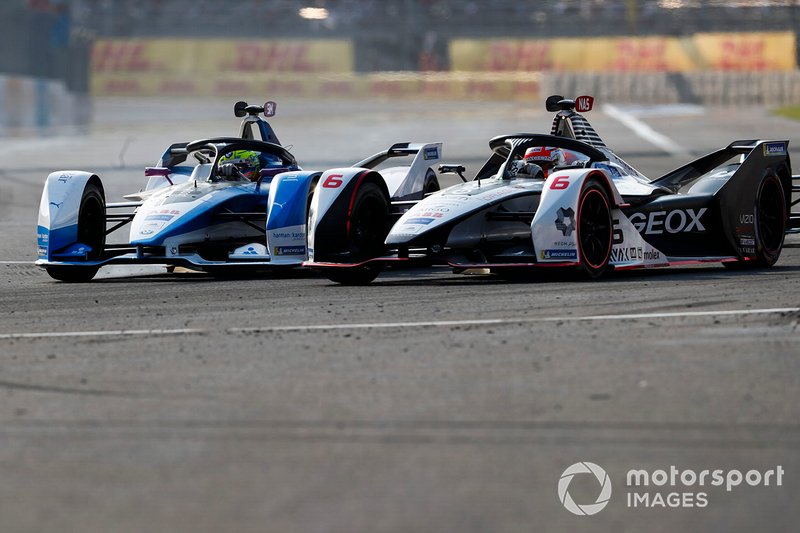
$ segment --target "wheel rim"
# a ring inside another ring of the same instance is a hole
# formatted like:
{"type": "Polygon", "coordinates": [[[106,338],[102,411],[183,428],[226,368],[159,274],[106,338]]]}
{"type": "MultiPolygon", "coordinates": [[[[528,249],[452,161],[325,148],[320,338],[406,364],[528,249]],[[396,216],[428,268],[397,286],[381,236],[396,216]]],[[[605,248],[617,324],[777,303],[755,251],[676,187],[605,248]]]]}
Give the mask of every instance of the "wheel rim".
{"type": "Polygon", "coordinates": [[[785,212],[785,206],[781,184],[775,177],[766,180],[762,188],[757,211],[758,229],[760,240],[766,252],[773,254],[779,251],[784,236],[785,212]]]}
{"type": "Polygon", "coordinates": [[[596,189],[590,189],[582,196],[579,212],[579,240],[581,256],[586,265],[593,269],[602,268],[608,259],[611,243],[611,233],[610,214],[607,201],[602,193],[596,189]]]}

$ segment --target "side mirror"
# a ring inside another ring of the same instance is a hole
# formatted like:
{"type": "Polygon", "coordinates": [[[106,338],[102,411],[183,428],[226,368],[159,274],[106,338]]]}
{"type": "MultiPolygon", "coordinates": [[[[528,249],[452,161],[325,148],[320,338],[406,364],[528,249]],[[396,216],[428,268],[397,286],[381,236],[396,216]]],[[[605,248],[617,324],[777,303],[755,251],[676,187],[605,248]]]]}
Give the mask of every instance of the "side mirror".
{"type": "Polygon", "coordinates": [[[450,174],[452,173],[457,174],[465,183],[467,180],[463,174],[466,169],[463,165],[440,164],[438,169],[441,174],[450,174]]]}
{"type": "Polygon", "coordinates": [[[564,97],[560,95],[551,95],[546,100],[546,110],[549,112],[556,112],[561,110],[562,108],[558,105],[560,101],[564,100],[564,97]]]}
{"type": "Polygon", "coordinates": [[[246,114],[247,103],[243,101],[237,101],[234,106],[234,115],[238,118],[244,117],[246,114]]]}
{"type": "Polygon", "coordinates": [[[170,168],[160,167],[145,167],[145,177],[150,177],[159,176],[167,178],[171,173],[170,168]]]}

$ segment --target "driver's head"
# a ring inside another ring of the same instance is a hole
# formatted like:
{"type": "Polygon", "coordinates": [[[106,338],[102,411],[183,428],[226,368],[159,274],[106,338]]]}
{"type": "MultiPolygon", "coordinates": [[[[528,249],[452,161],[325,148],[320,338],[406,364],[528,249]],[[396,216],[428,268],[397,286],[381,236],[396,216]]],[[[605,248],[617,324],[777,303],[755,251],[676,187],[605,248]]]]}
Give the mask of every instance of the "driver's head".
{"type": "Polygon", "coordinates": [[[527,149],[524,155],[524,159],[525,163],[533,163],[539,165],[547,174],[553,167],[565,165],[565,158],[562,149],[553,147],[532,147],[527,149]]]}
{"type": "Polygon", "coordinates": [[[231,164],[235,165],[241,174],[249,180],[254,181],[258,178],[261,165],[258,152],[247,150],[235,150],[223,156],[219,161],[219,165],[227,164],[231,164]]]}

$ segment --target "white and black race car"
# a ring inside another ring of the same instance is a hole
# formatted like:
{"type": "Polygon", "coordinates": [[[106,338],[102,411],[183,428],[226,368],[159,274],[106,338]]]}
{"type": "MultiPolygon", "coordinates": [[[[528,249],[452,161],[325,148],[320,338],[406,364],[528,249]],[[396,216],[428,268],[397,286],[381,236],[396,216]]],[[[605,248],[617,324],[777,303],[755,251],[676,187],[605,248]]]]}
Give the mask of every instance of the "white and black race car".
{"type": "MultiPolygon", "coordinates": [[[[496,272],[529,268],[576,268],[595,279],[609,270],[665,266],[716,261],[732,267],[767,267],[773,265],[781,254],[785,232],[800,228],[800,215],[790,213],[793,180],[787,140],[739,140],[651,181],[611,151],[580,113],[591,110],[594,98],[585,96],[572,100],[554,95],[546,100],[546,109],[556,113],[550,134],[518,133],[496,137],[488,143],[493,153],[473,180],[441,191],[414,205],[395,222],[381,221],[383,234],[375,229],[373,246],[356,250],[362,254],[313,256],[315,266],[323,268],[331,280],[346,283],[368,283],[388,263],[411,264],[416,261],[449,265],[457,272],[479,267],[496,272]]],[[[463,167],[443,167],[439,170],[463,172],[463,167]]]]}

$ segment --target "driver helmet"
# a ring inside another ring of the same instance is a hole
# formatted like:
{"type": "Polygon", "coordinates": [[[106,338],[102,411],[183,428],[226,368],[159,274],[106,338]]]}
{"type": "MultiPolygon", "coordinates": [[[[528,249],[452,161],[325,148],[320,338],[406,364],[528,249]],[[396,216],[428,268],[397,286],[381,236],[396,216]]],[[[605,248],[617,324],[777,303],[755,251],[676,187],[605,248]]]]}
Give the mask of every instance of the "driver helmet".
{"type": "Polygon", "coordinates": [[[219,165],[228,164],[234,164],[244,177],[252,181],[258,179],[261,164],[258,152],[247,150],[235,150],[220,158],[219,165]]]}
{"type": "Polygon", "coordinates": [[[546,175],[552,168],[565,165],[566,161],[563,150],[559,148],[551,147],[543,147],[531,147],[526,150],[523,158],[526,164],[532,163],[541,167],[546,175]]]}

